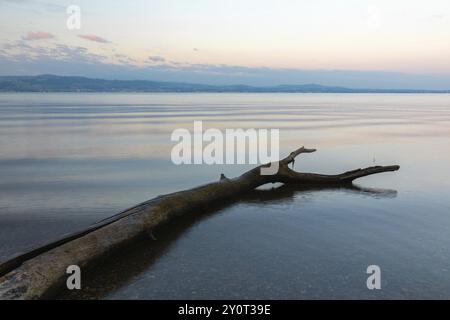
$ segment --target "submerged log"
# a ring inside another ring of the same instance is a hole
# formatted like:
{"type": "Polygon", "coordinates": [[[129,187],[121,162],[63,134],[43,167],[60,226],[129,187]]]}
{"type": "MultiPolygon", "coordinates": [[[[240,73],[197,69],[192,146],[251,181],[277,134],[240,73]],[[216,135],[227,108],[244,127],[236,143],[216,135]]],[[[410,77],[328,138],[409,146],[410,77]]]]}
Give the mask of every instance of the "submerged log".
{"type": "Polygon", "coordinates": [[[97,223],[86,229],[16,257],[0,265],[0,299],[34,299],[45,298],[49,293],[63,285],[67,277],[66,270],[69,265],[78,265],[81,269],[93,264],[106,254],[127,244],[141,236],[151,234],[152,230],[179,215],[186,214],[194,210],[213,205],[223,200],[239,196],[264,184],[280,182],[288,184],[309,185],[313,184],[324,185],[349,185],[355,179],[378,173],[398,170],[400,166],[376,166],[354,170],[335,175],[296,172],[288,167],[299,154],[315,152],[315,150],[302,147],[296,150],[280,161],[260,166],[246,172],[240,176],[232,179],[227,178],[222,174],[219,181],[191,189],[157,197],[97,223]],[[264,175],[260,172],[275,164],[278,169],[275,175],[264,175]]]}

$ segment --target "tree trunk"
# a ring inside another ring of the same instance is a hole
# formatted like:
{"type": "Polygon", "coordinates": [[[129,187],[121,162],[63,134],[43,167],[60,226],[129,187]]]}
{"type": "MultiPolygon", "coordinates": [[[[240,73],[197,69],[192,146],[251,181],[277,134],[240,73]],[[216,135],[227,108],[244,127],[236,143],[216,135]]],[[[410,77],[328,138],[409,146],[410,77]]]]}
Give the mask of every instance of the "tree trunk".
{"type": "Polygon", "coordinates": [[[278,182],[308,185],[313,184],[328,185],[351,184],[353,180],[369,175],[383,172],[399,170],[399,166],[377,166],[354,170],[336,175],[328,175],[296,172],[288,167],[300,153],[314,153],[315,149],[301,148],[294,151],[287,157],[276,163],[280,167],[275,175],[262,175],[260,170],[274,164],[268,164],[257,167],[233,179],[228,179],[222,174],[219,181],[191,189],[160,196],[136,206],[109,218],[101,221],[82,231],[67,236],[62,239],[18,256],[0,265],[0,299],[37,299],[45,297],[48,293],[64,284],[67,275],[66,270],[69,265],[78,265],[81,269],[94,263],[105,254],[126,244],[140,236],[150,233],[152,229],[179,215],[185,214],[199,208],[212,205],[226,199],[240,195],[264,184],[278,182]]]}

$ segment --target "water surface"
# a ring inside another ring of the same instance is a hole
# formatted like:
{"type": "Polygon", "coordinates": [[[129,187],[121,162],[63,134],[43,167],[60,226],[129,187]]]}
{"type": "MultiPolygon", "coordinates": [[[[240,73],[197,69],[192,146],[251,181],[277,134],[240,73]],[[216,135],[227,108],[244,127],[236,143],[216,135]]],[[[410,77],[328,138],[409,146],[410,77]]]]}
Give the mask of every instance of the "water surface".
{"type": "Polygon", "coordinates": [[[285,187],[272,191],[252,192],[238,200],[180,220],[155,234],[157,240],[141,241],[120,256],[115,256],[83,277],[83,291],[69,294],[62,292],[59,297],[122,299],[273,298],[307,299],[314,298],[450,298],[450,151],[450,96],[417,94],[0,94],[0,260],[83,227],[157,195],[180,190],[216,180],[222,172],[231,178],[246,170],[248,166],[175,166],[170,160],[170,133],[178,127],[192,130],[193,120],[203,120],[205,128],[280,128],[282,156],[302,145],[319,149],[316,153],[301,156],[295,164],[296,170],[335,173],[365,166],[399,164],[401,171],[359,179],[355,188],[323,189],[302,189],[285,187]],[[366,286],[366,267],[373,264],[380,265],[382,272],[382,290],[369,291],[366,286]]]}

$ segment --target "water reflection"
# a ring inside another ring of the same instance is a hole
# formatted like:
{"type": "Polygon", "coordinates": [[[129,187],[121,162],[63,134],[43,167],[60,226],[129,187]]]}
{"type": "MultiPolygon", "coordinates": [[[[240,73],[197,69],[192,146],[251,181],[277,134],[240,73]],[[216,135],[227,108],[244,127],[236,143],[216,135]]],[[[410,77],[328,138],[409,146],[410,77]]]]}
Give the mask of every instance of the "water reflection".
{"type": "Polygon", "coordinates": [[[376,188],[371,188],[360,186],[356,184],[342,185],[330,185],[326,186],[316,185],[296,185],[284,184],[280,186],[267,189],[256,189],[242,197],[240,201],[263,205],[264,206],[266,202],[281,201],[283,202],[288,201],[294,201],[295,196],[300,193],[312,193],[320,191],[337,191],[345,193],[355,194],[367,196],[375,198],[394,198],[398,195],[396,190],[376,188]]]}
{"type": "MultiPolygon", "coordinates": [[[[105,297],[136,279],[140,274],[148,270],[156,262],[170,251],[172,245],[185,234],[188,229],[218,212],[238,204],[255,204],[262,207],[281,202],[292,201],[300,194],[307,194],[313,197],[316,192],[327,191],[372,197],[376,199],[389,198],[394,198],[398,195],[396,190],[363,187],[355,184],[327,186],[315,185],[294,185],[284,184],[280,186],[268,189],[257,189],[243,195],[237,199],[225,201],[207,209],[202,209],[201,214],[197,211],[177,219],[155,230],[151,236],[140,240],[105,257],[100,264],[88,270],[83,271],[83,289],[71,291],[63,289],[48,298],[67,299],[101,299],[105,297]]],[[[147,289],[151,291],[152,287],[147,289]]]]}

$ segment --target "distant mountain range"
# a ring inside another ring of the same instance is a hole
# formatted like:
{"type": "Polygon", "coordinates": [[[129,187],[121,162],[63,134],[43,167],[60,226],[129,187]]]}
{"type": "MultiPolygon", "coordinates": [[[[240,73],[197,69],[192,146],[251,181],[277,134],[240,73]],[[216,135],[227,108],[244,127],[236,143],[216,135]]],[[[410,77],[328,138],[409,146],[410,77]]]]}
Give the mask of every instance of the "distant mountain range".
{"type": "Polygon", "coordinates": [[[236,92],[263,93],[449,93],[450,90],[426,90],[404,89],[355,89],[342,87],[326,86],[315,84],[289,85],[268,86],[262,87],[243,85],[211,85],[176,82],[166,82],[142,80],[110,80],[71,76],[41,75],[36,76],[0,76],[0,92],[227,92],[232,93],[236,92]]]}

